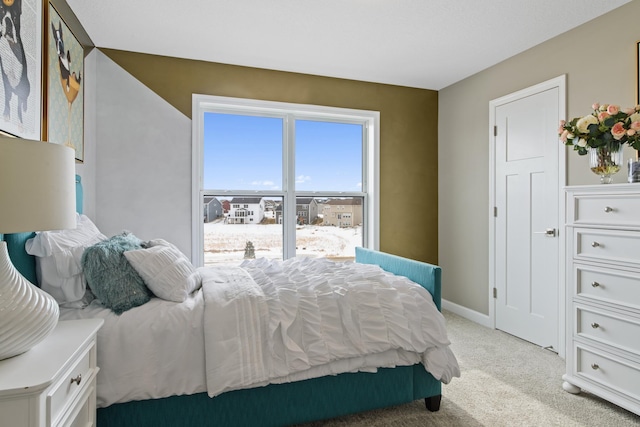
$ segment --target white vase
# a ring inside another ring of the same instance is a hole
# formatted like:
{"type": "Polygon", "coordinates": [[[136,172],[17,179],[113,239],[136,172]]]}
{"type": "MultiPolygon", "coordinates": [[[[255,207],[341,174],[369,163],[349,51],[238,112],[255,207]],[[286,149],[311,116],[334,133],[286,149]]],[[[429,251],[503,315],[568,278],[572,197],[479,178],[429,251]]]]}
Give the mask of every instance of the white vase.
{"type": "Polygon", "coordinates": [[[8,255],[6,242],[0,242],[0,360],[12,357],[25,352],[47,337],[57,324],[59,313],[59,308],[55,299],[50,295],[29,282],[14,267],[8,255]]]}

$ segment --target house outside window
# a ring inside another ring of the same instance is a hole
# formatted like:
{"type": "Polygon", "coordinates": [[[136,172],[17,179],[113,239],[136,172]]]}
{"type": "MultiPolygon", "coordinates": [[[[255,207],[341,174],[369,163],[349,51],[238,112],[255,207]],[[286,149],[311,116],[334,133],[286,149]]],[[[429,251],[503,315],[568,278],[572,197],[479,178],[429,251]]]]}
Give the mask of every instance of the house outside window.
{"type": "Polygon", "coordinates": [[[193,205],[201,213],[204,199],[216,198],[220,206],[232,206],[219,220],[204,224],[201,215],[193,219],[193,242],[194,263],[199,265],[242,260],[245,246],[251,241],[257,256],[287,259],[296,255],[321,256],[338,259],[353,259],[356,245],[378,249],[378,182],[379,112],[197,95],[193,96],[193,205]],[[349,209],[348,221],[330,221],[340,207],[349,209]],[[343,252],[327,245],[337,237],[348,236],[348,241],[339,245],[343,252]]]}

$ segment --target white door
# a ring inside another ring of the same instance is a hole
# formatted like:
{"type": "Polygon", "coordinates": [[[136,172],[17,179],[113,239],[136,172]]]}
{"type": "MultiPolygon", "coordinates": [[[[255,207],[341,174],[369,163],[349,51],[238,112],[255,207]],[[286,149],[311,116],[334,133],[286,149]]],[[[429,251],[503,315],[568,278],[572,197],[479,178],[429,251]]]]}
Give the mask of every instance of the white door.
{"type": "Polygon", "coordinates": [[[492,103],[494,122],[494,164],[495,206],[494,215],[495,287],[494,291],[496,328],[541,346],[559,350],[559,310],[561,293],[559,275],[561,259],[558,234],[560,229],[559,200],[560,187],[558,126],[561,93],[559,86],[539,85],[492,103]]]}

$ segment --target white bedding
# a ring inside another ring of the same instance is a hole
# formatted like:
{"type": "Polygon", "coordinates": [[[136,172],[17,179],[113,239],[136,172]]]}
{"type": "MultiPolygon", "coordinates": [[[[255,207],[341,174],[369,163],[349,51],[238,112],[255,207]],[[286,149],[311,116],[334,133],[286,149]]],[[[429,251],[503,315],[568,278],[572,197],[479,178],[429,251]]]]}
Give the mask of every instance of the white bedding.
{"type": "Polygon", "coordinates": [[[97,378],[97,407],[106,407],[112,404],[136,400],[152,399],[185,394],[193,394],[206,391],[203,322],[204,303],[201,292],[196,292],[183,303],[170,302],[154,297],[147,303],[118,315],[103,306],[96,300],[83,309],[60,308],[60,319],[65,320],[85,318],[102,318],[106,321],[97,336],[98,357],[97,362],[100,369],[97,378]]]}
{"type": "Polygon", "coordinates": [[[251,260],[238,267],[215,267],[198,269],[203,278],[203,287],[182,303],[169,302],[155,298],[148,303],[117,316],[95,301],[83,310],[61,309],[61,319],[101,317],[106,321],[98,336],[98,407],[104,407],[114,403],[207,391],[211,397],[229,390],[355,371],[375,372],[377,367],[390,367],[423,362],[431,374],[445,383],[459,374],[458,364],[448,345],[444,321],[426,290],[405,278],[392,275],[373,265],[350,263],[334,263],[323,259],[295,258],[287,261],[251,260]]]}

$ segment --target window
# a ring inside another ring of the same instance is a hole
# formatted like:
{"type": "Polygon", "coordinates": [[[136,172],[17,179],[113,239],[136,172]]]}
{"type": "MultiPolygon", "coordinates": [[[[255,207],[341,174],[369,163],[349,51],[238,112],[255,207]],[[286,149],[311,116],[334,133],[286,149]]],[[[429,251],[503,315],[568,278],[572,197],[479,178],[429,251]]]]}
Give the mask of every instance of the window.
{"type": "Polygon", "coordinates": [[[205,200],[215,200],[223,209],[224,214],[217,218],[193,216],[193,260],[196,265],[238,261],[250,256],[286,259],[297,255],[322,256],[338,259],[353,259],[355,246],[378,248],[378,112],[197,95],[193,96],[193,212],[201,212],[205,200]],[[334,219],[337,211],[349,212],[343,221],[334,219]]]}

